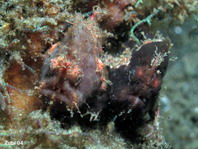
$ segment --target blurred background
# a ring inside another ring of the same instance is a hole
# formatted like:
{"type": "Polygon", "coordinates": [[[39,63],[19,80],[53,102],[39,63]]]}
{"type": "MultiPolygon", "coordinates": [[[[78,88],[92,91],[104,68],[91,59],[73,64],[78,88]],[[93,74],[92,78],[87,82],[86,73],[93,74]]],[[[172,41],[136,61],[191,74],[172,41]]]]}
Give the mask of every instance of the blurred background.
{"type": "Polygon", "coordinates": [[[171,51],[170,61],[167,73],[164,79],[164,84],[160,95],[161,109],[161,117],[160,124],[163,130],[165,138],[170,145],[175,149],[198,149],[198,30],[197,25],[194,18],[185,21],[182,25],[178,23],[171,24],[171,22],[162,29],[162,33],[163,33],[170,37],[173,44],[171,51]]]}

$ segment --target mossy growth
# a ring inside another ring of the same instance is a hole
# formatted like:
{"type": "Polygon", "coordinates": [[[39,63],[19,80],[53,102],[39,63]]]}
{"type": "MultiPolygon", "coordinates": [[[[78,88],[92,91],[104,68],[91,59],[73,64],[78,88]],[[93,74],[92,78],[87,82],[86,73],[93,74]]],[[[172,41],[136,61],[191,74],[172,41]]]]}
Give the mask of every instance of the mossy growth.
{"type": "Polygon", "coordinates": [[[59,25],[61,23],[72,19],[72,14],[68,12],[70,9],[70,1],[68,0],[65,1],[63,0],[12,0],[12,1],[2,0],[0,3],[0,49],[3,50],[22,50],[27,49],[27,47],[24,42],[28,38],[26,37],[28,32],[49,32],[49,31],[54,29],[54,27],[59,25]]]}

